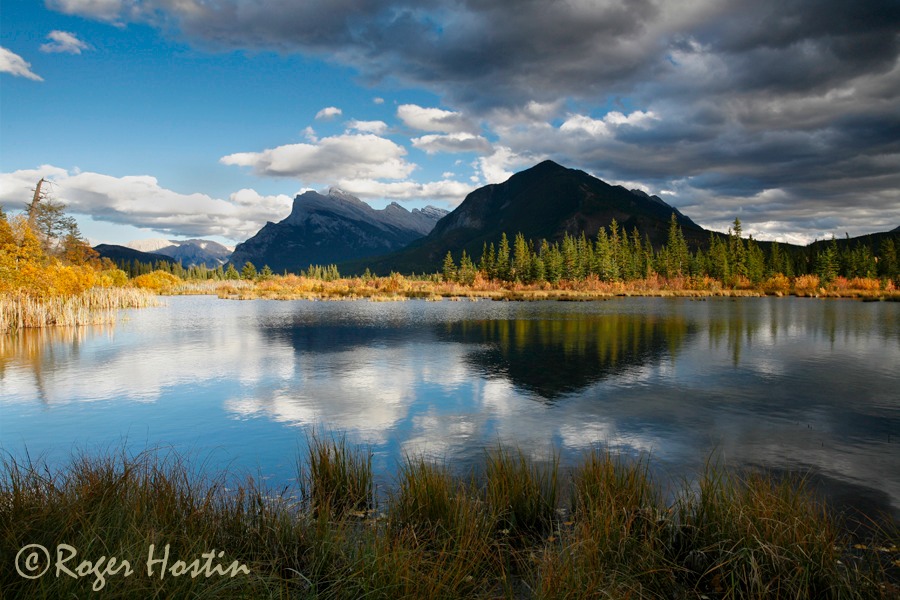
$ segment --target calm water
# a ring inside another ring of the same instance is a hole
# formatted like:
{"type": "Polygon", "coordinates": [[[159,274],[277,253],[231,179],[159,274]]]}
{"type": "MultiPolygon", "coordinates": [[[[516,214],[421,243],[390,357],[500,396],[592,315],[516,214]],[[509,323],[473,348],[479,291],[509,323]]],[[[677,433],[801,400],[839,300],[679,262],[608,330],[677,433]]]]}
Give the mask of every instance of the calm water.
{"type": "Polygon", "coordinates": [[[371,444],[379,472],[387,479],[405,454],[427,454],[464,467],[482,458],[484,448],[503,440],[541,458],[554,446],[568,462],[599,443],[633,456],[650,452],[660,470],[672,478],[698,472],[714,450],[728,465],[808,472],[833,501],[900,514],[900,304],[782,298],[698,301],[642,298],[581,303],[441,302],[326,302],[224,301],[209,297],[166,298],[167,307],[130,312],[116,327],[30,332],[0,339],[0,447],[7,453],[64,461],[74,449],[173,446],[217,465],[229,464],[283,483],[295,476],[296,458],[313,426],[346,433],[351,440],[371,444]]]}

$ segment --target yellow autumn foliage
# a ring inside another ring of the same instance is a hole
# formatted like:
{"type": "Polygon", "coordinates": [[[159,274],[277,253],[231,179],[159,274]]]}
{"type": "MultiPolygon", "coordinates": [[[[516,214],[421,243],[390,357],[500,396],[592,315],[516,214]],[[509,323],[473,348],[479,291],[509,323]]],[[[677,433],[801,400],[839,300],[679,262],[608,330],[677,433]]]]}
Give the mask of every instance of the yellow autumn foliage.
{"type": "Polygon", "coordinates": [[[155,271],[136,277],[131,281],[131,286],[142,289],[147,289],[159,292],[170,290],[181,283],[181,279],[170,273],[160,270],[155,271]]]}
{"type": "MultiPolygon", "coordinates": [[[[32,297],[45,298],[77,295],[97,285],[98,281],[98,271],[94,264],[88,263],[79,264],[73,263],[65,264],[57,257],[47,255],[34,231],[22,216],[15,217],[10,221],[3,214],[0,218],[0,293],[24,294],[32,297]]],[[[102,266],[96,260],[96,266],[102,266]]]]}
{"type": "Polygon", "coordinates": [[[148,306],[153,296],[146,290],[124,288],[128,283],[128,276],[106,259],[100,260],[87,243],[77,239],[67,241],[65,247],[47,250],[36,232],[22,215],[9,219],[0,209],[0,333],[21,328],[113,322],[119,308],[148,306]]]}

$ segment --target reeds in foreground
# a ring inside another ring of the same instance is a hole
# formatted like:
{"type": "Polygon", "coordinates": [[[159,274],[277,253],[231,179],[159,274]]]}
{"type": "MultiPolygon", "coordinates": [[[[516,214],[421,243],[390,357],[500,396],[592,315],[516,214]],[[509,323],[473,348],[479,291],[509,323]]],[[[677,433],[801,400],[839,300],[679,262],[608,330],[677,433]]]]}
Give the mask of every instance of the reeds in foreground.
{"type": "Polygon", "coordinates": [[[171,450],[74,456],[65,468],[53,471],[40,461],[6,459],[0,467],[0,589],[7,598],[109,597],[114,598],[667,598],[897,598],[900,558],[897,530],[873,529],[863,545],[811,496],[801,481],[750,474],[743,476],[714,465],[681,488],[667,506],[645,460],[631,461],[596,450],[572,468],[561,468],[556,458],[539,463],[501,447],[486,454],[484,466],[468,474],[454,474],[448,466],[410,457],[400,468],[394,489],[376,506],[369,451],[350,447],[343,438],[311,436],[298,485],[272,491],[250,478],[227,473],[208,475],[171,450]],[[58,548],[77,550],[77,557],[69,564],[76,576],[50,567],[41,577],[29,578],[54,561],[58,548]],[[106,570],[112,557],[131,562],[132,574],[106,570]],[[38,546],[47,549],[50,561],[27,558],[38,546]],[[220,572],[205,572],[201,566],[209,556],[220,572]],[[146,571],[151,545],[156,569],[152,576],[146,571]]]}
{"type": "Polygon", "coordinates": [[[0,294],[0,333],[26,328],[35,328],[51,326],[77,326],[115,323],[119,309],[149,307],[157,304],[156,296],[147,290],[132,288],[106,287],[97,287],[73,296],[36,297],[25,294],[0,294]]]}

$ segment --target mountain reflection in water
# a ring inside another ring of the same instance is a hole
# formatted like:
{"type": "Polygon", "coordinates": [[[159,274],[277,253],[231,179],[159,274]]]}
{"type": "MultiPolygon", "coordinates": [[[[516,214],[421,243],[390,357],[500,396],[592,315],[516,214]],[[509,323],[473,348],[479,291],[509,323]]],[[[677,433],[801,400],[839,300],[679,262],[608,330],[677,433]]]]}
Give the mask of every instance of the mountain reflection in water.
{"type": "Polygon", "coordinates": [[[669,318],[623,314],[608,315],[586,315],[582,318],[562,320],[532,320],[472,321],[450,322],[438,328],[438,340],[462,343],[475,347],[466,354],[465,362],[475,373],[488,378],[503,377],[517,387],[549,400],[577,392],[607,377],[626,373],[629,368],[644,366],[661,360],[667,353],[674,355],[696,328],[679,317],[669,318]]]}

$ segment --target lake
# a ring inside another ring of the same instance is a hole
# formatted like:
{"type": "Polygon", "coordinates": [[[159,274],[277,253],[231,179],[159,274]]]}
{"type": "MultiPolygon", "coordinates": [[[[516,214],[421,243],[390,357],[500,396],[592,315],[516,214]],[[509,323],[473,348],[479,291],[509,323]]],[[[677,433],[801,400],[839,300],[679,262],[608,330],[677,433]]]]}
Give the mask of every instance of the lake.
{"type": "Polygon", "coordinates": [[[651,455],[655,471],[672,481],[700,472],[710,456],[729,466],[805,473],[834,504],[900,516],[900,303],[790,298],[705,299],[620,298],[589,302],[406,301],[402,302],[229,301],[196,296],[163,298],[164,307],[125,312],[116,326],[30,331],[0,338],[0,449],[14,457],[43,457],[52,464],[64,463],[74,450],[141,449],[161,445],[187,452],[214,468],[227,465],[282,484],[295,478],[297,458],[312,428],[345,433],[349,440],[370,445],[381,480],[389,482],[403,456],[425,454],[462,470],[482,460],[484,450],[502,442],[541,459],[556,447],[563,463],[577,460],[592,446],[602,445],[630,456],[651,455]]]}

